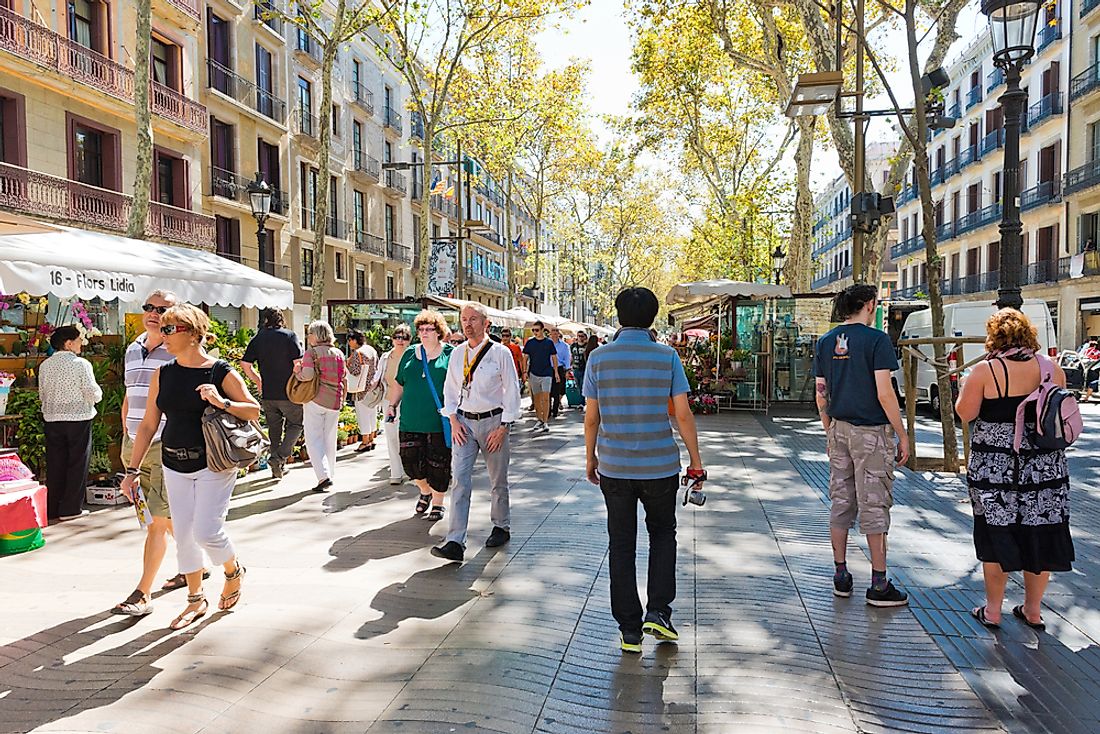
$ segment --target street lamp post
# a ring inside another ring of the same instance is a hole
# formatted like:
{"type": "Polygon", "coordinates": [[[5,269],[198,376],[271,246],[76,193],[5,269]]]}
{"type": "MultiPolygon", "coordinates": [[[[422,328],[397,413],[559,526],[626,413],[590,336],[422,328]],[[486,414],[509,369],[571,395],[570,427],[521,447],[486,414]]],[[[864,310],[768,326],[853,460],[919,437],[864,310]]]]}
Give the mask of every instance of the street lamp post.
{"type": "Polygon", "coordinates": [[[779,285],[783,267],[786,259],[786,253],[783,251],[781,246],[777,245],[771,256],[773,269],[774,283],[775,285],[779,285]]]}
{"type": "Polygon", "coordinates": [[[1022,226],[1019,209],[1019,153],[1021,125],[1028,94],[1020,88],[1021,68],[1034,54],[1034,41],[1038,12],[1044,0],[982,0],[981,12],[988,17],[992,39],[994,64],[1005,71],[1006,90],[999,99],[1004,111],[1004,125],[1005,135],[1004,150],[1001,237],[999,256],[1000,284],[996,305],[1000,308],[1020,309],[1023,303],[1020,287],[1022,263],[1022,226]]]}
{"type": "Polygon", "coordinates": [[[265,257],[267,240],[267,233],[265,224],[271,210],[272,190],[269,184],[265,181],[260,173],[256,171],[254,180],[249,182],[246,191],[248,195],[252,214],[256,220],[258,229],[256,233],[259,256],[258,260],[262,263],[265,257]]]}

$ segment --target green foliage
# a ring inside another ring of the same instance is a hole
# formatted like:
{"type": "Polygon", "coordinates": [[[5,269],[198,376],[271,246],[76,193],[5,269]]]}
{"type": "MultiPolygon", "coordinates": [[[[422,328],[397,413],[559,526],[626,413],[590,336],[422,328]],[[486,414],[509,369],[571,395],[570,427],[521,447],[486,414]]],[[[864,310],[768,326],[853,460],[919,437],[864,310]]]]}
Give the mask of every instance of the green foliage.
{"type": "Polygon", "coordinates": [[[363,331],[366,344],[372,347],[380,354],[390,349],[392,345],[392,343],[386,329],[380,325],[376,325],[363,331]]]}
{"type": "Polygon", "coordinates": [[[345,429],[345,439],[348,432],[352,432],[359,433],[360,431],[358,424],[356,412],[352,407],[345,405],[341,409],[338,421],[340,429],[345,429]]]}
{"type": "Polygon", "coordinates": [[[89,474],[93,475],[100,474],[107,474],[111,473],[113,469],[109,454],[105,450],[101,451],[93,450],[89,467],[89,474]]]}
{"type": "Polygon", "coordinates": [[[45,452],[44,420],[41,411],[41,405],[37,391],[24,389],[14,389],[10,392],[6,413],[20,416],[16,431],[16,445],[20,459],[39,477],[43,477],[45,452]]]}

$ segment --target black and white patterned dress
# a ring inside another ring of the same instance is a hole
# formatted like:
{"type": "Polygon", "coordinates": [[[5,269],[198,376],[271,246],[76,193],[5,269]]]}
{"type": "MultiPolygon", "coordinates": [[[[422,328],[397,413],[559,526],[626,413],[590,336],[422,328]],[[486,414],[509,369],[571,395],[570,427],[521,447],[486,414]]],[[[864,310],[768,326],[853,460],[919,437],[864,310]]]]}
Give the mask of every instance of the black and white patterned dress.
{"type": "Polygon", "coordinates": [[[1064,451],[1039,449],[1030,444],[1029,434],[1035,422],[1034,406],[1029,406],[1024,414],[1027,424],[1019,454],[1013,451],[1016,410],[1026,396],[1007,396],[1007,369],[1003,370],[1006,385],[1003,393],[996,373],[1000,371],[991,364],[1000,398],[985,398],[971,431],[971,449],[967,477],[974,516],[974,541],[978,560],[1000,564],[1005,572],[1024,570],[1034,573],[1049,571],[1069,571],[1075,558],[1069,527],[1068,495],[1069,485],[1067,462],[1064,451]]]}

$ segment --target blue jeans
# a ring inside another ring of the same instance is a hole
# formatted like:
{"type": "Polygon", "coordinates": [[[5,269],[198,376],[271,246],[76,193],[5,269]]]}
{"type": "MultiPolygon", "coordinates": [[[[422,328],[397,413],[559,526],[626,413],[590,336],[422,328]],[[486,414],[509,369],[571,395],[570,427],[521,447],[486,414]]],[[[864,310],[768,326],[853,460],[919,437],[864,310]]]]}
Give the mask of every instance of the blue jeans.
{"type": "Polygon", "coordinates": [[[643,608],[638,593],[636,573],[637,504],[641,502],[645,510],[645,520],[649,538],[649,555],[646,610],[661,613],[671,618],[671,605],[676,593],[675,565],[676,557],[676,503],[679,476],[675,475],[667,478],[642,480],[622,479],[601,476],[600,483],[608,513],[609,563],[612,613],[622,632],[641,633],[643,608]]]}

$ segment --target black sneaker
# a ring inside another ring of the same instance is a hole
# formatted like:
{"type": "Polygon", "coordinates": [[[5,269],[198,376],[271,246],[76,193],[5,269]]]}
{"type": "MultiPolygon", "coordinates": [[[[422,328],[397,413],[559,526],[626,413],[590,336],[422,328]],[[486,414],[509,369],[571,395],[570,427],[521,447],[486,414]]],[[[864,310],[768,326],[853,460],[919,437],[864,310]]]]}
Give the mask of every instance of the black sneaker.
{"type": "Polygon", "coordinates": [[[464,558],[464,549],[462,545],[454,541],[450,541],[440,546],[434,547],[430,551],[433,556],[446,559],[448,561],[461,563],[464,558]]]}
{"type": "Polygon", "coordinates": [[[896,607],[908,605],[908,597],[906,593],[895,588],[892,583],[888,581],[886,588],[880,591],[872,587],[867,590],[866,595],[867,604],[876,607],[896,607]]]}
{"type": "Polygon", "coordinates": [[[646,614],[643,626],[643,633],[651,635],[660,641],[677,641],[679,636],[677,631],[673,626],[669,617],[659,612],[651,611],[646,614]]]}
{"type": "Polygon", "coordinates": [[[642,653],[642,633],[638,632],[620,632],[620,647],[623,652],[638,653],[642,653]]]}
{"type": "Polygon", "coordinates": [[[833,581],[833,592],[835,596],[843,598],[850,597],[854,587],[853,577],[850,572],[846,572],[834,574],[833,581]]]}
{"type": "Polygon", "coordinates": [[[504,528],[494,527],[485,543],[485,547],[492,548],[502,546],[510,540],[510,532],[504,528]]]}

